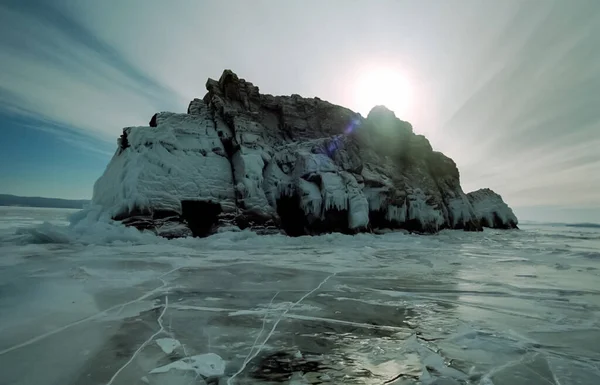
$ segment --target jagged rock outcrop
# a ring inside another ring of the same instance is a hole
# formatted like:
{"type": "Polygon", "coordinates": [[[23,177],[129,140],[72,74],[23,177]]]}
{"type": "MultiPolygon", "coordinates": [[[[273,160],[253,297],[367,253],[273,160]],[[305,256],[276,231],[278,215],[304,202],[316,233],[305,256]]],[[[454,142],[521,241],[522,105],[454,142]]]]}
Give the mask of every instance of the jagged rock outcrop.
{"type": "Polygon", "coordinates": [[[517,218],[510,207],[505,203],[500,195],[487,188],[483,188],[467,194],[467,198],[474,208],[476,216],[482,226],[487,227],[505,229],[513,229],[518,228],[518,222],[517,218]]]}
{"type": "Polygon", "coordinates": [[[209,78],[206,85],[208,92],[203,99],[194,99],[189,105],[187,115],[164,112],[153,115],[149,127],[126,127],[118,142],[119,147],[104,173],[95,184],[93,201],[116,220],[169,237],[210,234],[218,226],[235,226],[268,232],[281,230],[290,235],[317,234],[327,232],[353,233],[378,228],[399,228],[430,233],[446,228],[472,230],[481,230],[482,225],[503,228],[516,227],[516,218],[501,211],[499,196],[487,194],[495,205],[482,205],[477,191],[471,200],[461,189],[458,168],[451,159],[433,149],[425,137],[414,133],[411,125],[399,119],[383,106],[375,107],[366,118],[350,110],[316,98],[262,95],[257,87],[226,69],[218,81],[209,78]]]}

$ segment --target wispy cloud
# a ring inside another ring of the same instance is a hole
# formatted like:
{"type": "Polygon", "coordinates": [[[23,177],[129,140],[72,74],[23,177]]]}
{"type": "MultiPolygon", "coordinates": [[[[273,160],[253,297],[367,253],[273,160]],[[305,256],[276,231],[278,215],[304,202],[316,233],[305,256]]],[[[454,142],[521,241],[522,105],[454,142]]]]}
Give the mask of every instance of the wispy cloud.
{"type": "Polygon", "coordinates": [[[1,22],[0,27],[0,60],[2,67],[0,74],[0,103],[5,111],[31,115],[77,129],[95,136],[111,140],[117,128],[130,124],[145,124],[155,111],[161,107],[175,105],[183,101],[173,92],[153,81],[128,62],[117,52],[99,39],[77,19],[64,9],[52,7],[48,2],[22,2],[10,1],[0,5],[1,22]]]}
{"type": "Polygon", "coordinates": [[[600,118],[597,112],[597,97],[600,93],[600,69],[596,64],[600,57],[600,7],[598,3],[582,1],[574,3],[559,2],[525,3],[501,30],[502,34],[498,40],[490,41],[487,58],[478,65],[471,74],[473,79],[485,79],[471,92],[458,88],[458,96],[469,95],[468,99],[460,99],[455,108],[442,123],[438,138],[441,147],[452,153],[460,167],[464,183],[469,189],[484,185],[497,189],[512,202],[519,205],[561,204],[600,206],[600,196],[596,193],[600,188],[600,118]],[[486,78],[480,75],[490,66],[495,68],[493,75],[486,78]]]}
{"type": "Polygon", "coordinates": [[[80,146],[88,146],[91,137],[113,144],[122,126],[146,124],[154,112],[162,110],[184,111],[190,99],[203,96],[206,78],[218,76],[224,68],[231,68],[266,92],[317,96],[355,109],[354,82],[358,71],[381,64],[399,68],[410,77],[414,90],[411,110],[402,118],[412,121],[417,131],[427,134],[435,148],[446,153],[457,161],[466,190],[482,187],[496,188],[512,205],[557,204],[600,206],[600,138],[600,120],[595,103],[600,91],[600,5],[596,0],[525,2],[518,0],[483,2],[476,0],[445,0],[422,2],[401,0],[361,1],[332,0],[280,1],[257,0],[252,2],[225,0],[219,2],[138,0],[71,1],[10,0],[0,3],[0,106],[5,113],[27,116],[50,124],[40,127],[80,146]]]}

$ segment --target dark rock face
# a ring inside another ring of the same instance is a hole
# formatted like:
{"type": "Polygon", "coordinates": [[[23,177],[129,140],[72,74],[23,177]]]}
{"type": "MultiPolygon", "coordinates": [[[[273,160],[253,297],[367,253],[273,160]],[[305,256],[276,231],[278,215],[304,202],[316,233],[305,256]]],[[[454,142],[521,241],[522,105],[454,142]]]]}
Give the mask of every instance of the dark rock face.
{"type": "Polygon", "coordinates": [[[382,228],[401,228],[416,232],[431,233],[446,228],[476,231],[484,227],[516,228],[517,219],[497,211],[488,212],[476,193],[472,199],[462,191],[457,166],[451,159],[433,150],[426,137],[414,134],[411,124],[396,118],[394,113],[381,106],[374,107],[366,118],[348,109],[312,97],[261,95],[257,87],[227,69],[218,80],[209,79],[206,84],[208,92],[203,99],[194,99],[189,105],[187,114],[160,113],[153,115],[149,127],[131,127],[124,129],[119,149],[95,186],[93,203],[108,211],[112,217],[141,228],[152,228],[148,224],[165,218],[156,218],[156,211],[173,213],[170,222],[185,225],[194,236],[207,235],[220,226],[230,225],[268,232],[282,231],[293,236],[331,232],[353,233],[382,228]]]}
{"type": "Polygon", "coordinates": [[[181,203],[182,212],[181,216],[188,226],[193,236],[205,236],[211,234],[214,227],[217,225],[219,216],[223,212],[220,204],[209,201],[187,200],[182,200],[181,203]]]}

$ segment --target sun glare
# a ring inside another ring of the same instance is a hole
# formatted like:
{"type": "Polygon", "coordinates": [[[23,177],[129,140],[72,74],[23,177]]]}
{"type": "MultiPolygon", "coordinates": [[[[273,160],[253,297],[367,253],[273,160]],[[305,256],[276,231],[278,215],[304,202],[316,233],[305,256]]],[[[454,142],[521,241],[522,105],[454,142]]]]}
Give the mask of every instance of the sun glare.
{"type": "Polygon", "coordinates": [[[406,119],[410,106],[411,92],[410,85],[406,77],[401,72],[386,68],[381,68],[364,71],[360,74],[356,82],[354,99],[358,110],[365,115],[376,105],[383,105],[395,112],[396,116],[401,119],[406,119]]]}

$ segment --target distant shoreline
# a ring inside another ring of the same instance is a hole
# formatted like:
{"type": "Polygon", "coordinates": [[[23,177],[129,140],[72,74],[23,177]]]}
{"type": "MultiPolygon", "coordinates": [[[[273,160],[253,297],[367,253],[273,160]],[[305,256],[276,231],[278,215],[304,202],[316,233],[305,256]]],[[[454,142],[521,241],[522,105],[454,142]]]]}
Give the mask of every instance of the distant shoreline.
{"type": "Polygon", "coordinates": [[[600,228],[600,223],[583,222],[579,223],[573,222],[546,222],[527,220],[523,220],[518,224],[527,226],[528,225],[536,225],[555,226],[559,226],[579,228],[600,228]]]}
{"type": "Polygon", "coordinates": [[[0,194],[0,206],[15,207],[53,208],[76,209],[81,209],[90,203],[90,200],[73,200],[57,198],[31,197],[26,197],[7,194],[0,194]]]}
{"type": "Polygon", "coordinates": [[[600,224],[596,223],[571,223],[569,224],[565,224],[565,226],[569,227],[573,227],[592,228],[600,228],[600,224]]]}

